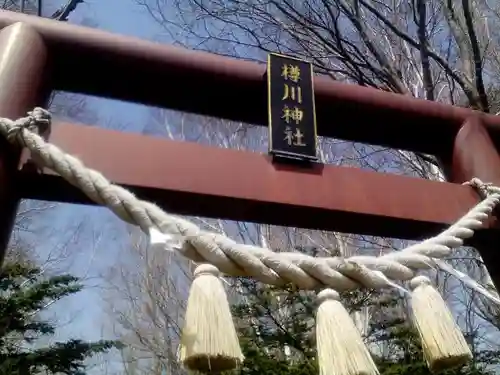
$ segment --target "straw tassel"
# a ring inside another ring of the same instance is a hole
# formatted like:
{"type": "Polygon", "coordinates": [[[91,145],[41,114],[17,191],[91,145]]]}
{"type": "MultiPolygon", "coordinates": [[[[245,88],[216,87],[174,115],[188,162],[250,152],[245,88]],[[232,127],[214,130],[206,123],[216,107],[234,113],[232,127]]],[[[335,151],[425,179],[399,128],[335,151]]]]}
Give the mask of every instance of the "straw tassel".
{"type": "Polygon", "coordinates": [[[225,290],[219,277],[221,273],[214,265],[204,264],[197,267],[194,273],[194,277],[189,296],[179,352],[179,358],[185,369],[202,372],[219,372],[236,368],[244,359],[239,344],[238,338],[232,318],[225,290]]]}
{"type": "Polygon", "coordinates": [[[316,318],[316,333],[319,369],[320,375],[379,375],[378,370],[370,354],[363,341],[359,331],[352,320],[349,314],[340,301],[339,293],[331,289],[325,289],[317,295],[319,305],[316,318]]]}
{"type": "Polygon", "coordinates": [[[464,337],[460,329],[442,297],[439,293],[431,284],[429,278],[422,276],[416,276],[410,283],[412,299],[411,300],[413,315],[413,319],[421,339],[424,357],[430,370],[433,372],[462,366],[472,360],[472,354],[464,337]]]}

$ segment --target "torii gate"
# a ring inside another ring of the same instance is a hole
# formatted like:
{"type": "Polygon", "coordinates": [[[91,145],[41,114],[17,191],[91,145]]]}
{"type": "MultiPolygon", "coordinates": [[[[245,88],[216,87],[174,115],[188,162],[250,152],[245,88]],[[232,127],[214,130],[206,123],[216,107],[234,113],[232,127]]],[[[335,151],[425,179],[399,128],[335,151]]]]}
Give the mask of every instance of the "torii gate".
{"type": "MultiPolygon", "coordinates": [[[[460,184],[476,176],[484,181],[500,185],[500,159],[496,147],[500,145],[500,121],[498,117],[469,110],[333,81],[329,78],[317,77],[314,82],[318,135],[432,154],[444,164],[448,183],[372,172],[328,165],[318,165],[307,171],[271,163],[268,155],[209,147],[71,124],[56,124],[48,140],[70,154],[77,155],[88,166],[100,171],[112,181],[126,187],[142,199],[151,200],[172,213],[410,239],[420,239],[434,234],[453,223],[480,201],[472,189],[460,184]]],[[[111,34],[101,31],[15,13],[0,11],[0,117],[19,118],[34,106],[44,104],[51,90],[61,90],[114,98],[262,125],[267,123],[265,66],[257,64],[111,34]]],[[[50,172],[36,173],[30,167],[19,170],[20,152],[9,147],[2,137],[0,151],[0,247],[5,251],[19,200],[25,198],[92,204],[80,191],[50,172]]],[[[496,285],[500,285],[500,256],[495,245],[500,243],[500,230],[493,222],[488,229],[478,231],[471,242],[481,253],[496,285]]]]}
{"type": "MultiPolygon", "coordinates": [[[[113,181],[130,187],[142,197],[152,199],[170,211],[183,214],[410,239],[418,239],[435,233],[453,222],[475,204],[478,198],[470,189],[459,185],[327,165],[319,167],[309,173],[270,163],[267,156],[248,152],[221,149],[69,124],[61,124],[54,127],[50,140],[72,154],[79,155],[89,166],[101,171],[113,181]]],[[[265,66],[257,64],[111,34],[106,32],[5,11],[0,11],[1,88],[0,116],[14,118],[21,116],[35,104],[42,104],[49,90],[62,90],[115,98],[262,125],[267,124],[265,66]],[[22,21],[26,26],[14,29],[6,26],[22,21]],[[217,98],[208,104],[207,97],[217,98]]],[[[494,145],[500,145],[500,118],[465,109],[333,81],[329,78],[317,77],[314,81],[318,135],[438,155],[448,168],[449,182],[461,183],[475,176],[492,183],[500,184],[500,160],[494,145]]],[[[0,224],[12,222],[17,201],[22,198],[52,200],[73,203],[92,203],[59,178],[49,174],[12,173],[13,156],[2,147],[2,206],[0,224]]],[[[479,247],[494,281],[500,284],[500,252],[479,247]]],[[[10,226],[1,224],[3,249],[10,234],[10,226]]],[[[500,230],[490,229],[480,234],[489,238],[500,236],[500,230]]]]}

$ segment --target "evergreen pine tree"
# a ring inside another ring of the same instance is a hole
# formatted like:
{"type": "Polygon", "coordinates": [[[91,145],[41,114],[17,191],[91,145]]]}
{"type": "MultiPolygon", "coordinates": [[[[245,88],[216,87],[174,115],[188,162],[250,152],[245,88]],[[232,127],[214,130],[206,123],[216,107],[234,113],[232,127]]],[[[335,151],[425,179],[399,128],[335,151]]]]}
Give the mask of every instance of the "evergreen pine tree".
{"type": "Polygon", "coordinates": [[[63,342],[58,342],[46,347],[36,347],[36,340],[44,336],[55,334],[56,325],[40,319],[40,312],[44,310],[48,303],[59,300],[80,291],[83,287],[78,278],[68,275],[55,276],[45,279],[41,279],[41,270],[26,263],[12,262],[4,265],[0,273],[0,375],[24,375],[45,373],[52,374],[85,375],[84,361],[95,354],[106,352],[119,343],[112,341],[86,342],[76,339],[63,342]]]}

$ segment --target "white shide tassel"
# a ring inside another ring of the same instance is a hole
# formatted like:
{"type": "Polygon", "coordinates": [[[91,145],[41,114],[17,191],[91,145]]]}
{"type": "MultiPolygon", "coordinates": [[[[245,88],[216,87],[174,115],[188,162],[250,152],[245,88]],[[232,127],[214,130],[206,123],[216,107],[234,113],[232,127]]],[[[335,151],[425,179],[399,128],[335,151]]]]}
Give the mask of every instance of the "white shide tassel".
{"type": "Polygon", "coordinates": [[[461,366],[472,360],[472,353],[459,327],[456,323],[454,318],[440,294],[431,284],[429,278],[422,276],[418,276],[411,280],[410,285],[413,290],[411,294],[411,300],[413,315],[413,319],[421,340],[424,356],[429,368],[432,372],[461,366]]]}
{"type": "Polygon", "coordinates": [[[219,277],[220,272],[214,265],[204,264],[197,267],[194,273],[194,278],[189,295],[179,354],[179,358],[185,368],[189,370],[201,372],[219,372],[234,369],[242,362],[244,358],[240,348],[225,290],[219,277]]]}
{"type": "Polygon", "coordinates": [[[368,350],[363,341],[359,331],[345,308],[340,301],[339,293],[331,289],[325,289],[319,293],[317,297],[319,304],[316,319],[316,331],[319,371],[321,375],[379,375],[378,370],[368,350]]]}

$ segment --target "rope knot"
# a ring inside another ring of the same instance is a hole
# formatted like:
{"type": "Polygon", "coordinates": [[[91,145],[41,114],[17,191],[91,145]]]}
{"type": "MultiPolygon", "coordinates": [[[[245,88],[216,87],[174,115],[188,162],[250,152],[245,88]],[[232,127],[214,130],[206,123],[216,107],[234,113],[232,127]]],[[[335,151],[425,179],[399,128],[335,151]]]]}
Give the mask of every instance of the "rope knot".
{"type": "Polygon", "coordinates": [[[421,275],[413,278],[410,282],[410,288],[413,290],[422,285],[430,285],[431,283],[430,279],[428,277],[421,275]]]}
{"type": "Polygon", "coordinates": [[[220,275],[220,271],[216,266],[209,264],[201,264],[195,269],[194,274],[194,278],[198,277],[202,275],[211,275],[217,277],[221,276],[220,275]]]}
{"type": "Polygon", "coordinates": [[[340,296],[338,292],[332,289],[328,288],[326,288],[319,292],[317,296],[317,303],[320,304],[328,300],[335,300],[339,301],[340,300],[340,296]]]}
{"type": "Polygon", "coordinates": [[[7,139],[11,142],[18,140],[25,147],[25,143],[23,135],[23,130],[25,129],[36,132],[40,135],[48,133],[50,129],[51,121],[51,117],[50,113],[46,110],[37,106],[33,111],[28,112],[28,116],[18,119],[10,124],[10,127],[7,132],[7,139]]]}
{"type": "Polygon", "coordinates": [[[28,116],[32,119],[32,125],[36,127],[40,133],[38,134],[42,134],[49,130],[49,129],[51,122],[51,116],[50,112],[40,107],[35,107],[32,111],[28,112],[28,116]]]}
{"type": "Polygon", "coordinates": [[[464,183],[463,184],[463,185],[470,186],[477,191],[480,196],[484,199],[485,198],[490,194],[492,193],[491,188],[492,190],[493,184],[491,183],[486,183],[482,181],[478,178],[472,178],[471,180],[464,183]]]}

